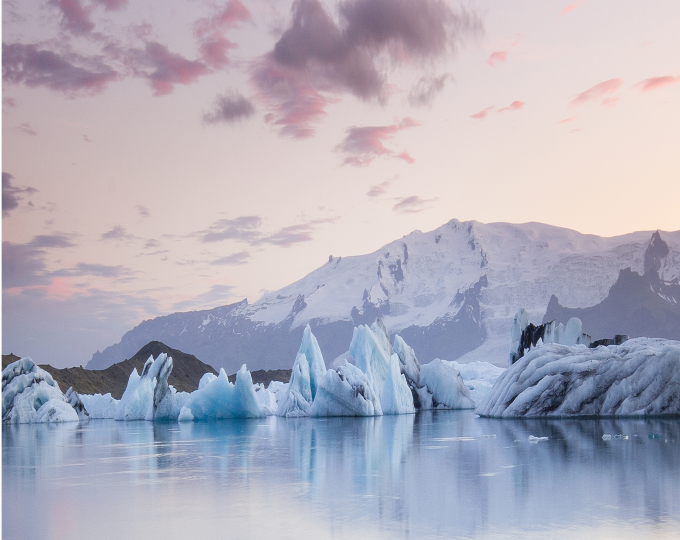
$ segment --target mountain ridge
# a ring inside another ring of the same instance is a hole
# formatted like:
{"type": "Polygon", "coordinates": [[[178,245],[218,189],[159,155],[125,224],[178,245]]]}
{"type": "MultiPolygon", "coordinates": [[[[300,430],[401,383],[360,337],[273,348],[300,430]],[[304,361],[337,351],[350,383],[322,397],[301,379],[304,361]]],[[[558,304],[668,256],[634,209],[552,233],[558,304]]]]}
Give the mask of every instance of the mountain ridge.
{"type": "Polygon", "coordinates": [[[435,357],[465,361],[484,359],[501,365],[507,357],[507,332],[517,307],[524,306],[532,319],[541,320],[553,294],[566,306],[586,308],[604,301],[623,267],[644,275],[645,255],[656,233],[668,249],[666,254],[662,245],[656,248],[659,279],[665,282],[680,277],[680,232],[645,231],[605,238],[538,223],[521,224],[465,222],[453,220],[430,232],[415,231],[366,255],[333,258],[297,281],[250,304],[244,301],[207,310],[171,314],[142,322],[122,337],[121,342],[94,354],[87,367],[101,367],[125,356],[150,340],[157,339],[198,356],[215,367],[234,373],[244,362],[252,369],[291,368],[305,325],[309,323],[318,340],[328,365],[348,349],[354,327],[382,317],[391,334],[400,333],[426,363],[435,357]]]}

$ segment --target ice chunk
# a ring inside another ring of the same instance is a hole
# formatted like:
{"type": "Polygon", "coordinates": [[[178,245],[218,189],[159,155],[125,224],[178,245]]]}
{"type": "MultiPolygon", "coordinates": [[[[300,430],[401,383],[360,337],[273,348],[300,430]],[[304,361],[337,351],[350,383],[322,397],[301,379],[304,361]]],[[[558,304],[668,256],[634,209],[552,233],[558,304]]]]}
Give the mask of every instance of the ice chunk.
{"type": "Polygon", "coordinates": [[[464,382],[468,388],[475,403],[480,403],[483,398],[491,389],[498,378],[506,369],[494,365],[488,362],[480,361],[471,362],[463,364],[453,361],[448,363],[450,363],[455,369],[459,371],[464,382]]]}
{"type": "Polygon", "coordinates": [[[69,388],[64,396],[65,401],[71,405],[76,412],[80,421],[89,420],[89,415],[78,393],[74,391],[72,387],[69,388]]]}
{"type": "Polygon", "coordinates": [[[583,345],[568,346],[555,344],[533,349],[523,358],[505,371],[479,405],[476,413],[488,417],[595,416],[626,415],[634,416],[680,414],[680,342],[653,338],[636,338],[619,345],[590,349],[583,345]]]}
{"type": "Polygon", "coordinates": [[[399,358],[397,354],[392,354],[390,361],[388,374],[385,380],[381,404],[383,414],[399,414],[414,413],[415,410],[413,397],[405,376],[401,372],[399,358]]]}
{"type": "Polygon", "coordinates": [[[406,376],[407,380],[412,382],[416,386],[420,386],[420,371],[421,365],[417,359],[414,351],[399,335],[395,335],[393,349],[398,356],[402,373],[406,376]]]}
{"type": "Polygon", "coordinates": [[[117,420],[137,420],[176,419],[182,406],[188,397],[188,393],[178,393],[167,381],[173,366],[172,358],[161,352],[155,360],[150,356],[147,360],[140,376],[135,368],[130,375],[126,389],[117,408],[115,418],[117,420]]]}
{"type": "Polygon", "coordinates": [[[118,405],[121,402],[112,397],[110,393],[102,395],[98,393],[93,395],[80,394],[80,398],[91,419],[111,419],[115,418],[118,405]]]}
{"type": "Polygon", "coordinates": [[[586,335],[582,333],[582,323],[580,319],[576,317],[571,317],[567,323],[566,328],[563,324],[559,324],[555,330],[555,343],[571,346],[578,344],[590,345],[589,340],[586,343],[586,335]]]}
{"type": "Polygon", "coordinates": [[[278,406],[277,415],[291,417],[306,416],[316,395],[317,388],[326,371],[322,355],[316,339],[312,333],[309,324],[304,330],[302,342],[294,363],[288,388],[288,393],[278,406]]]}
{"type": "Polygon", "coordinates": [[[390,358],[395,352],[391,343],[390,342],[389,334],[385,325],[382,319],[378,318],[370,327],[371,331],[373,332],[384,351],[390,358]]]}
{"type": "Polygon", "coordinates": [[[198,387],[199,390],[216,378],[218,376],[212,373],[208,372],[201,377],[198,387]]]}
{"type": "Polygon", "coordinates": [[[262,383],[252,384],[258,401],[263,408],[267,416],[276,414],[277,409],[277,403],[275,393],[271,392],[267,389],[266,389],[262,383]]]}
{"type": "Polygon", "coordinates": [[[381,345],[379,340],[374,333],[368,326],[362,325],[354,328],[353,337],[350,346],[350,352],[356,363],[356,367],[364,373],[368,382],[375,393],[379,401],[381,400],[383,388],[389,365],[389,357],[381,345]]]}
{"type": "Polygon", "coordinates": [[[433,407],[442,406],[453,409],[463,409],[474,408],[475,404],[470,391],[464,383],[460,373],[451,365],[439,359],[436,359],[431,362],[422,366],[420,372],[420,381],[427,386],[428,391],[432,394],[433,407]]]}
{"type": "Polygon", "coordinates": [[[511,365],[517,361],[519,357],[518,352],[522,335],[528,324],[528,314],[524,308],[520,308],[514,317],[511,329],[511,342],[509,354],[509,364],[511,365]]]}
{"type": "Polygon", "coordinates": [[[207,383],[202,388],[191,393],[179,413],[178,420],[182,421],[197,420],[208,420],[232,418],[249,418],[264,417],[267,413],[257,398],[250,373],[244,364],[237,373],[235,384],[230,383],[224,370],[220,369],[219,376],[207,383]]]}
{"type": "Polygon", "coordinates": [[[7,366],[2,373],[2,421],[10,423],[61,422],[79,421],[78,415],[71,405],[66,401],[58,385],[49,373],[35,365],[29,357],[25,357],[7,366]]]}
{"type": "Polygon", "coordinates": [[[331,369],[327,371],[318,388],[317,394],[309,412],[310,416],[367,416],[382,415],[380,401],[376,395],[365,373],[352,364],[346,364],[335,370],[331,369]]]}

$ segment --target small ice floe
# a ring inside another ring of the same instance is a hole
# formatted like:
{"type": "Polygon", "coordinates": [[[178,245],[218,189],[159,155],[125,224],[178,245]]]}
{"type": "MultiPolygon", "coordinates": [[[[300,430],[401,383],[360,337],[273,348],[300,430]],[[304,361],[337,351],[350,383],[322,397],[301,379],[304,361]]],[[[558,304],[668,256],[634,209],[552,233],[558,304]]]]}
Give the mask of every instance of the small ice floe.
{"type": "Polygon", "coordinates": [[[538,443],[539,441],[543,441],[548,440],[548,437],[538,437],[531,435],[529,435],[528,440],[531,443],[538,443]]]}
{"type": "Polygon", "coordinates": [[[602,440],[607,441],[611,440],[612,438],[613,437],[609,434],[603,434],[602,436],[602,440]]]}

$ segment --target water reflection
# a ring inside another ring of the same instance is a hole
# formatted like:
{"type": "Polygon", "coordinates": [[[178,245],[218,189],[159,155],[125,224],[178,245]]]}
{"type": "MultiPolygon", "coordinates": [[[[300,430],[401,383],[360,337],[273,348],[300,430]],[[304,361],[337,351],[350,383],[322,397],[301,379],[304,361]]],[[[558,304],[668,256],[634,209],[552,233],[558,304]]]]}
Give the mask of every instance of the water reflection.
{"type": "Polygon", "coordinates": [[[463,537],[508,537],[569,531],[594,536],[631,530],[660,537],[680,524],[680,423],[679,419],[613,420],[497,420],[476,418],[471,412],[430,412],[408,415],[363,418],[234,420],[221,422],[167,423],[95,421],[82,425],[42,426],[2,426],[3,538],[68,538],[137,536],[139,526],[169,538],[215,536],[228,527],[232,537],[249,538],[275,533],[278,537],[388,537],[392,538],[463,537]]]}

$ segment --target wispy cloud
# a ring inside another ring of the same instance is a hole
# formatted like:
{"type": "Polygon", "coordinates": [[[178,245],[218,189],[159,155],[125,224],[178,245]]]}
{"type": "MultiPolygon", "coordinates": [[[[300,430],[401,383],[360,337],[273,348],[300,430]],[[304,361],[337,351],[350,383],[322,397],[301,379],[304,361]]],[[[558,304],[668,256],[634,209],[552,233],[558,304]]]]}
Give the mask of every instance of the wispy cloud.
{"type": "Polygon", "coordinates": [[[223,6],[217,9],[212,16],[199,19],[194,24],[194,33],[198,41],[201,59],[208,65],[215,69],[222,69],[230,63],[228,55],[229,50],[237,48],[237,44],[227,39],[224,33],[225,29],[236,27],[244,22],[252,20],[251,12],[238,0],[231,0],[223,6]]]}
{"type": "Polygon", "coordinates": [[[583,0],[579,0],[579,1],[569,4],[563,9],[560,15],[561,16],[563,16],[569,13],[578,7],[583,3],[583,0]]]}
{"type": "Polygon", "coordinates": [[[601,105],[608,105],[612,104],[613,97],[610,95],[617,92],[623,84],[623,81],[619,78],[615,78],[597,84],[590,88],[576,95],[570,103],[570,106],[575,106],[584,104],[590,102],[595,102],[599,101],[601,105]]]}
{"type": "Polygon", "coordinates": [[[20,125],[21,126],[17,126],[16,125],[15,130],[28,135],[35,136],[37,135],[37,133],[33,128],[30,123],[26,122],[25,122],[20,125]]]}
{"type": "Polygon", "coordinates": [[[234,123],[249,118],[256,112],[252,102],[240,94],[232,91],[217,97],[212,111],[204,114],[203,119],[204,123],[208,124],[225,123],[234,123]]]}
{"type": "Polygon", "coordinates": [[[64,29],[76,35],[83,35],[91,32],[95,26],[90,17],[92,6],[84,7],[79,0],[49,0],[49,4],[56,7],[62,14],[61,25],[64,29]]]}
{"type": "Polygon", "coordinates": [[[367,193],[367,197],[377,197],[386,194],[388,190],[391,185],[391,180],[386,180],[379,184],[371,186],[371,187],[367,193]]]}
{"type": "Polygon", "coordinates": [[[39,191],[32,187],[22,187],[14,186],[12,182],[14,178],[11,174],[4,172],[2,174],[2,218],[9,216],[10,212],[18,207],[23,198],[22,194],[31,195],[39,191]]]}
{"type": "Polygon", "coordinates": [[[69,54],[62,54],[44,49],[39,49],[37,44],[24,44],[18,43],[8,44],[2,43],[3,81],[10,84],[24,84],[30,87],[44,87],[73,96],[84,94],[92,94],[100,92],[110,83],[119,78],[119,74],[98,56],[88,57],[73,53],[69,54]]]}
{"type": "Polygon", "coordinates": [[[253,245],[260,244],[270,244],[285,247],[290,247],[296,244],[313,241],[313,234],[319,226],[337,221],[339,217],[332,217],[313,220],[307,222],[284,227],[275,233],[263,236],[254,242],[253,245]]]}
{"type": "Polygon", "coordinates": [[[439,76],[429,75],[421,77],[410,91],[408,97],[409,103],[413,106],[420,106],[431,105],[436,97],[444,88],[447,81],[454,78],[449,74],[443,74],[439,76]]]}
{"type": "Polygon", "coordinates": [[[246,242],[253,242],[261,237],[260,229],[262,222],[262,218],[258,216],[241,216],[234,219],[221,219],[212,224],[207,230],[201,231],[197,234],[203,243],[212,243],[230,239],[246,242]]]}
{"type": "Polygon", "coordinates": [[[143,218],[149,217],[150,215],[150,210],[146,207],[142,205],[136,205],[135,208],[140,216],[143,218]]]}
{"type": "Polygon", "coordinates": [[[569,123],[576,119],[577,118],[576,116],[572,116],[561,120],[556,123],[559,124],[564,124],[569,123]]]}
{"type": "Polygon", "coordinates": [[[62,233],[57,233],[50,235],[37,235],[30,242],[23,244],[18,244],[3,240],[2,247],[2,275],[3,289],[10,289],[37,286],[45,286],[50,284],[51,278],[47,270],[46,258],[50,249],[55,249],[75,247],[71,237],[62,233]]]}
{"type": "Polygon", "coordinates": [[[180,301],[172,305],[172,310],[177,311],[183,311],[192,308],[215,307],[223,305],[233,298],[234,286],[217,284],[212,286],[209,290],[192,298],[180,301]]]}
{"type": "Polygon", "coordinates": [[[398,202],[393,207],[393,211],[400,214],[415,213],[423,211],[432,207],[431,203],[437,200],[437,198],[427,199],[422,199],[421,197],[414,195],[398,199],[398,202]]]}
{"type": "Polygon", "coordinates": [[[122,10],[126,8],[128,4],[128,0],[94,0],[95,3],[103,6],[106,11],[118,11],[122,10]]]}
{"type": "Polygon", "coordinates": [[[639,88],[642,93],[651,91],[667,86],[675,84],[680,82],[680,76],[660,76],[656,77],[649,78],[639,82],[634,86],[639,88]]]}
{"type": "Polygon", "coordinates": [[[517,101],[514,101],[509,105],[498,110],[497,112],[500,113],[510,111],[514,111],[519,110],[523,108],[525,104],[525,102],[519,101],[515,100],[517,101]]]}
{"type": "Polygon", "coordinates": [[[494,110],[495,106],[492,105],[476,113],[471,115],[470,117],[474,119],[483,120],[485,119],[490,111],[494,110]]]}
{"type": "Polygon", "coordinates": [[[492,52],[486,62],[492,67],[499,63],[503,63],[507,60],[508,52],[507,50],[503,50],[497,51],[492,52]]]}
{"type": "Polygon", "coordinates": [[[399,131],[421,125],[411,118],[407,117],[397,124],[385,126],[354,127],[347,129],[345,139],[334,149],[346,155],[342,163],[359,167],[367,166],[378,157],[394,157],[402,159],[410,163],[414,162],[413,158],[405,151],[398,153],[391,150],[384,145],[385,141],[391,140],[399,131]]]}
{"type": "Polygon", "coordinates": [[[116,225],[110,230],[100,235],[101,240],[107,241],[111,240],[120,241],[124,241],[131,240],[135,238],[135,236],[127,233],[125,228],[120,225],[116,225]]]}
{"type": "Polygon", "coordinates": [[[236,265],[245,264],[250,257],[250,253],[246,251],[243,251],[236,253],[223,257],[210,261],[210,264],[223,266],[224,265],[236,265]]]}

